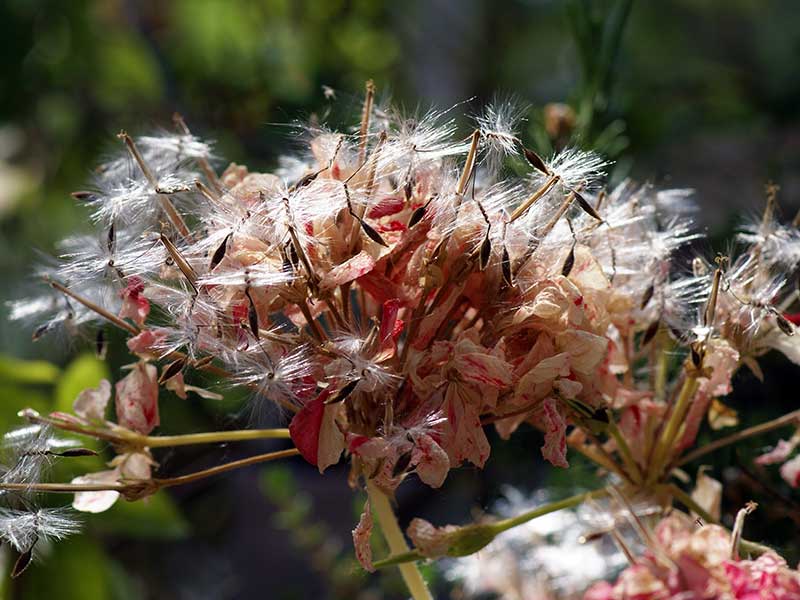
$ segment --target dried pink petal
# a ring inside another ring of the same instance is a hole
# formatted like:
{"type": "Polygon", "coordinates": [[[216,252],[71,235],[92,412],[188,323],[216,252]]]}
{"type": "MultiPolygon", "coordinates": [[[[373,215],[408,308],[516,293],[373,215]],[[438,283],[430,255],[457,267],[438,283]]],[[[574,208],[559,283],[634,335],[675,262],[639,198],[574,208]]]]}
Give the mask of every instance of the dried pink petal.
{"type": "Polygon", "coordinates": [[[796,488],[800,485],[800,453],[792,459],[783,464],[780,469],[780,475],[791,487],[796,488]]]}
{"type": "Polygon", "coordinates": [[[116,383],[116,411],[119,425],[146,435],[150,433],[159,423],[157,370],[155,366],[140,360],[126,377],[116,383]]]}
{"type": "Polygon", "coordinates": [[[150,303],[144,295],[144,282],[138,277],[134,277],[129,278],[125,289],[120,293],[123,303],[118,316],[122,319],[128,318],[141,327],[149,313],[150,307],[150,303]]]}
{"type": "Polygon", "coordinates": [[[779,440],[775,447],[770,451],[763,454],[757,457],[754,462],[761,465],[768,465],[780,463],[786,461],[796,447],[798,442],[794,440],[800,441],[800,437],[796,436],[789,440],[779,440]]]}
{"type": "Polygon", "coordinates": [[[447,418],[446,425],[445,448],[452,464],[458,465],[467,460],[482,468],[489,455],[490,446],[482,427],[480,420],[480,395],[459,384],[449,384],[445,396],[445,407],[447,418]]]}
{"type": "Polygon", "coordinates": [[[423,433],[414,436],[415,446],[412,456],[412,462],[416,467],[416,473],[423,482],[432,487],[437,488],[441,486],[446,478],[450,467],[450,461],[448,455],[429,435],[423,433]]]}
{"type": "Polygon", "coordinates": [[[375,261],[373,257],[365,251],[361,252],[335,267],[325,274],[320,283],[320,289],[323,291],[331,290],[341,285],[352,281],[369,273],[375,265],[375,261]]]}
{"type": "Polygon", "coordinates": [[[419,518],[413,518],[407,529],[407,534],[411,540],[415,548],[424,556],[428,558],[437,558],[445,555],[451,543],[454,533],[458,531],[458,527],[452,525],[448,525],[443,527],[436,527],[426,520],[419,518]]]}
{"type": "Polygon", "coordinates": [[[366,500],[363,511],[359,521],[356,527],[352,532],[353,541],[357,559],[364,569],[369,572],[374,572],[375,570],[372,564],[372,551],[370,543],[370,539],[373,527],[373,522],[369,500],[366,500]]]}
{"type": "Polygon", "coordinates": [[[545,442],[541,449],[544,457],[555,466],[565,468],[569,466],[566,456],[566,429],[567,423],[560,409],[556,400],[552,398],[547,398],[542,402],[542,407],[544,416],[545,436],[545,442]]]}
{"type": "Polygon", "coordinates": [[[151,467],[156,464],[148,452],[129,452],[115,457],[109,465],[116,467],[121,479],[144,480],[151,478],[151,467]]]}
{"type": "Polygon", "coordinates": [[[102,379],[97,388],[90,388],[82,391],[73,403],[73,410],[75,414],[89,421],[100,422],[105,421],[105,414],[107,405],[111,395],[111,385],[106,379],[102,379]]]}
{"type": "Polygon", "coordinates": [[[147,357],[153,356],[157,354],[156,345],[163,341],[167,335],[162,330],[156,329],[145,329],[135,336],[127,340],[126,344],[128,348],[132,353],[144,355],[147,357]]]}
{"type": "MultiPolygon", "coordinates": [[[[120,495],[118,491],[111,490],[105,491],[96,491],[76,492],[72,505],[75,510],[83,512],[94,513],[100,513],[106,511],[116,502],[120,495]]],[[[88,474],[74,478],[71,483],[76,485],[97,484],[105,484],[112,485],[118,483],[120,475],[118,469],[114,469],[88,474]]]]}

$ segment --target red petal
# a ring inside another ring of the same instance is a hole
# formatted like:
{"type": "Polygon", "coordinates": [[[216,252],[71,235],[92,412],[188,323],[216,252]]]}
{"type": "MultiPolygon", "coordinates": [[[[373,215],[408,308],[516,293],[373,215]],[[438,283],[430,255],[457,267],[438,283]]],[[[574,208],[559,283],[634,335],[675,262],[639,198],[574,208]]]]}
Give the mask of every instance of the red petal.
{"type": "Polygon", "coordinates": [[[299,412],[295,414],[289,426],[290,437],[301,454],[311,465],[318,466],[319,436],[325,410],[325,401],[331,392],[330,387],[321,392],[319,396],[304,406],[299,412]]]}
{"type": "Polygon", "coordinates": [[[389,197],[382,200],[377,204],[369,209],[367,216],[372,219],[376,219],[390,215],[396,214],[405,208],[405,199],[399,196],[389,197]]]}

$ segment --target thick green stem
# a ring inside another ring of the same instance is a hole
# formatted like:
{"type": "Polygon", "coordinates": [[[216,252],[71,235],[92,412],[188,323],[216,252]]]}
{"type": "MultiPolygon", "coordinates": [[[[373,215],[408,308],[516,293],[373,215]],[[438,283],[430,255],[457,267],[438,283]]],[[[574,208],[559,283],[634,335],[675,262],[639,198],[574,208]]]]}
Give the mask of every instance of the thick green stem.
{"type": "Polygon", "coordinates": [[[254,429],[248,430],[216,431],[191,434],[168,436],[141,436],[139,440],[143,445],[151,448],[162,447],[168,447],[199,444],[242,441],[266,439],[290,439],[289,429],[254,429]]]}
{"type": "MultiPolygon", "coordinates": [[[[409,549],[389,501],[388,497],[370,481],[367,481],[367,488],[371,508],[378,522],[392,554],[394,555],[407,553],[409,549]]],[[[400,563],[398,567],[409,592],[414,600],[432,600],[432,596],[415,562],[400,563]]]]}

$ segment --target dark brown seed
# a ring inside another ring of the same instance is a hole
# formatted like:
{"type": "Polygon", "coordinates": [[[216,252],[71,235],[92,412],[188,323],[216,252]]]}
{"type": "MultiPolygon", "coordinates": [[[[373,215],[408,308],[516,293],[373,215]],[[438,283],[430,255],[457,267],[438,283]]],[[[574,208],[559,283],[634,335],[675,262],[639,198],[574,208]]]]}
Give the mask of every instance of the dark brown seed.
{"type": "Polygon", "coordinates": [[[702,357],[700,352],[696,344],[692,344],[690,347],[691,356],[691,360],[695,368],[700,368],[702,361],[702,357]]]}
{"type": "Polygon", "coordinates": [[[108,345],[105,336],[104,329],[99,329],[97,332],[95,342],[95,349],[96,355],[100,360],[104,360],[106,358],[108,345]]]}
{"type": "Polygon", "coordinates": [[[593,411],[591,418],[594,421],[603,423],[608,424],[610,421],[608,411],[604,408],[598,408],[593,411]]]}
{"type": "Polygon", "coordinates": [[[48,322],[37,327],[34,331],[32,335],[32,341],[37,341],[50,329],[50,325],[48,322]]]}
{"type": "Polygon", "coordinates": [[[508,251],[504,244],[502,252],[501,267],[503,279],[508,286],[512,286],[513,285],[510,259],[508,251]]]}
{"type": "Polygon", "coordinates": [[[524,156],[531,165],[536,169],[545,174],[549,175],[550,172],[546,165],[544,161],[538,154],[531,150],[525,147],[523,147],[524,156]]]}
{"type": "Polygon", "coordinates": [[[483,271],[488,265],[492,249],[491,242],[487,231],[487,234],[484,239],[481,245],[479,257],[480,259],[480,270],[483,271]]]}
{"type": "Polygon", "coordinates": [[[776,320],[779,327],[784,334],[791,336],[795,334],[794,327],[791,322],[787,320],[784,316],[778,313],[775,313],[776,320]]]}
{"type": "Polygon", "coordinates": [[[641,303],[640,304],[640,308],[643,310],[647,305],[652,298],[654,294],[654,286],[652,283],[645,291],[642,297],[641,303]]]}
{"type": "Polygon", "coordinates": [[[21,575],[25,571],[32,561],[34,542],[28,550],[19,555],[13,567],[10,577],[15,578],[21,575]]]}
{"type": "Polygon", "coordinates": [[[282,271],[285,273],[292,273],[294,270],[293,266],[286,252],[282,250],[282,271]]]}
{"type": "Polygon", "coordinates": [[[332,404],[342,402],[353,393],[360,380],[354,380],[349,382],[343,387],[333,396],[325,401],[325,405],[332,404]]]}
{"type": "Polygon", "coordinates": [[[575,254],[574,252],[575,248],[574,244],[573,244],[568,255],[566,257],[562,267],[562,276],[567,277],[569,276],[574,266],[575,260],[575,254]]]}
{"type": "Polygon", "coordinates": [[[71,193],[71,196],[75,199],[81,201],[87,201],[95,197],[95,193],[87,191],[76,191],[71,193]]]}
{"type": "Polygon", "coordinates": [[[579,542],[583,544],[593,542],[600,539],[604,536],[606,532],[600,531],[592,532],[584,535],[579,538],[579,542]]]}
{"type": "Polygon", "coordinates": [[[186,358],[180,358],[170,363],[163,369],[158,382],[161,386],[163,384],[182,371],[186,363],[186,358]]]}
{"type": "Polygon", "coordinates": [[[674,327],[670,326],[669,331],[671,335],[676,341],[680,341],[684,339],[684,334],[678,329],[674,327]]]}
{"type": "Polygon", "coordinates": [[[602,222],[602,218],[593,207],[589,204],[587,200],[577,192],[573,190],[572,193],[574,194],[575,198],[582,210],[597,220],[602,222]]]}
{"type": "Polygon", "coordinates": [[[109,229],[107,236],[107,246],[109,253],[113,254],[115,249],[115,226],[113,222],[109,229]]]}
{"type": "Polygon", "coordinates": [[[81,457],[92,456],[97,456],[97,452],[87,448],[73,448],[58,452],[51,453],[56,456],[67,458],[81,457]]]}
{"type": "Polygon", "coordinates": [[[642,347],[646,346],[655,336],[659,329],[660,321],[656,320],[648,326],[642,338],[641,343],[642,347]]]}
{"type": "Polygon", "coordinates": [[[404,186],[404,194],[407,201],[411,199],[413,192],[414,183],[412,178],[409,178],[406,182],[404,186]]]}
{"type": "Polygon", "coordinates": [[[302,187],[306,186],[316,179],[319,174],[318,172],[314,172],[305,175],[298,180],[293,187],[294,190],[298,189],[302,187]]]}
{"type": "Polygon", "coordinates": [[[250,300],[250,305],[248,311],[248,321],[250,329],[256,339],[256,340],[260,340],[260,329],[258,315],[257,310],[251,298],[250,300]]]}
{"type": "Polygon", "coordinates": [[[399,456],[393,468],[392,474],[392,478],[396,478],[407,470],[410,464],[412,457],[412,450],[408,450],[399,456]]]}
{"type": "Polygon", "coordinates": [[[213,362],[214,358],[213,356],[205,356],[205,357],[198,359],[194,361],[192,366],[196,369],[202,369],[204,368],[213,362]]]}
{"type": "Polygon", "coordinates": [[[423,205],[414,210],[412,213],[408,223],[408,228],[412,228],[422,220],[426,212],[426,206],[423,205]]]}
{"type": "Polygon", "coordinates": [[[292,264],[295,269],[299,266],[299,257],[296,249],[293,243],[288,241],[289,253],[289,257],[292,264]]]}
{"type": "Polygon", "coordinates": [[[213,270],[222,260],[225,256],[227,249],[227,245],[232,235],[232,231],[226,235],[226,236],[220,245],[215,251],[212,257],[209,269],[209,271],[213,270]]]}
{"type": "Polygon", "coordinates": [[[362,228],[367,236],[375,242],[385,247],[388,247],[388,245],[383,239],[378,232],[365,222],[366,221],[361,220],[360,223],[362,228]]]}

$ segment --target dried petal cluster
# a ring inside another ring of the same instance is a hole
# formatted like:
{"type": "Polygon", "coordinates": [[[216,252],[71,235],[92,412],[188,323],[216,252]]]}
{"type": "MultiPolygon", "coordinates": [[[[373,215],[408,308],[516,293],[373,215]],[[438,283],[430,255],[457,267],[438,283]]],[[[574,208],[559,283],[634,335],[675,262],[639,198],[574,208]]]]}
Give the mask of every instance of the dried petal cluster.
{"type": "Polygon", "coordinates": [[[744,599],[787,600],[800,597],[800,572],[790,568],[782,558],[772,552],[766,552],[754,559],[743,560],[732,556],[732,543],[730,534],[721,527],[714,525],[699,527],[683,516],[676,514],[662,520],[656,528],[653,544],[659,548],[659,554],[648,552],[633,565],[623,571],[614,584],[604,582],[593,585],[585,594],[585,600],[647,600],[681,598],[716,598],[722,600],[744,599]]]}
{"type": "MultiPolygon", "coordinates": [[[[256,404],[277,405],[290,416],[290,438],[304,458],[322,471],[348,456],[355,483],[361,476],[388,493],[412,472],[431,487],[441,486],[450,470],[466,462],[483,467],[492,451],[484,427],[492,425],[504,439],[525,422],[544,432],[543,457],[557,467],[569,466],[568,446],[586,455],[631,490],[647,489],[665,481],[709,414],[714,427],[735,425],[735,415],[720,402],[742,364],[759,374],[756,357],[774,348],[800,364],[800,336],[794,335],[796,293],[787,284],[800,262],[800,232],[775,220],[774,194],[760,223],[746,227],[733,256],[680,264],[675,252],[699,237],[692,226],[693,205],[686,190],[662,191],[627,181],[610,190],[604,187],[606,161],[592,153],[570,148],[545,159],[526,146],[516,132],[519,110],[491,106],[475,119],[475,131],[463,138],[449,111],[408,118],[389,108],[376,109],[369,95],[357,135],[315,127],[302,130],[305,148],[270,174],[231,164],[218,176],[211,145],[192,135],[179,117],[176,132],[133,138],[122,132],[124,154],[98,170],[91,190],[74,194],[91,208],[96,232],[65,240],[58,262],[40,271],[52,288],[47,295],[13,303],[11,317],[44,319],[34,337],[63,329],[73,334],[111,323],[129,332],[128,349],[140,359],[116,386],[116,423],[104,421],[110,383],[77,398],[74,416],[57,415],[55,420],[119,435],[148,434],[159,424],[159,388],[215,398],[215,393],[186,383],[196,369],[217,374],[222,384],[252,387],[256,404]]],[[[122,448],[110,471],[86,475],[78,483],[148,479],[153,464],[145,447],[137,456],[122,448]]],[[[363,564],[372,567],[368,543],[371,517],[367,510],[355,534],[363,564]]],[[[117,497],[78,496],[76,507],[99,511],[117,497]]]]}

